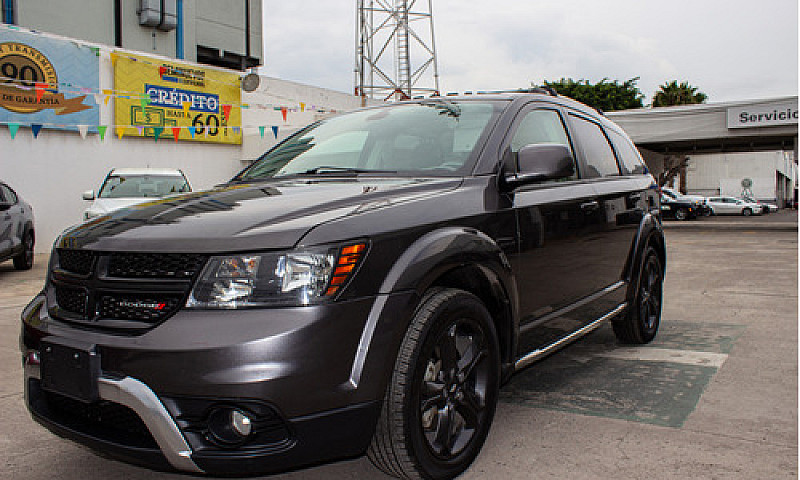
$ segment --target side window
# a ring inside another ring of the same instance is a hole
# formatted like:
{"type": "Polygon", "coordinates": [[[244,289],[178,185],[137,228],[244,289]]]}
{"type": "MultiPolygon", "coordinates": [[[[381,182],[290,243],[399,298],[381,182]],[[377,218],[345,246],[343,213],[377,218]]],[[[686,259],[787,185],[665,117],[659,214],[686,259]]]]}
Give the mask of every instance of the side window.
{"type": "Polygon", "coordinates": [[[629,175],[634,174],[646,174],[647,170],[638,151],[626,137],[613,130],[607,130],[607,131],[620,159],[624,173],[629,175]]]}
{"type": "Polygon", "coordinates": [[[12,204],[12,205],[17,203],[17,199],[15,194],[6,185],[0,184],[0,202],[6,202],[12,204]]]}
{"type": "Polygon", "coordinates": [[[571,119],[571,124],[574,128],[577,138],[583,149],[587,165],[587,170],[583,176],[587,178],[611,176],[620,174],[618,166],[612,149],[607,138],[598,124],[574,115],[570,115],[571,119]]]}
{"type": "Polygon", "coordinates": [[[522,147],[533,144],[556,144],[565,145],[571,149],[571,145],[561,116],[556,110],[543,109],[539,109],[528,112],[519,124],[511,140],[510,145],[512,154],[516,155],[522,147]]]}

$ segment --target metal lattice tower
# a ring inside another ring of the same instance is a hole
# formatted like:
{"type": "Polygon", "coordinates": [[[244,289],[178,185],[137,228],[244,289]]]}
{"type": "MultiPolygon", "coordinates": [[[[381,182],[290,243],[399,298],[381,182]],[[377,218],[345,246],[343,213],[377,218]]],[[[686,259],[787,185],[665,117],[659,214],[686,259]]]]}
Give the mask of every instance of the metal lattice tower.
{"type": "Polygon", "coordinates": [[[398,100],[419,96],[439,95],[438,75],[431,4],[433,0],[357,0],[357,20],[355,74],[355,95],[362,97],[364,103],[367,98],[392,99],[398,100]]]}

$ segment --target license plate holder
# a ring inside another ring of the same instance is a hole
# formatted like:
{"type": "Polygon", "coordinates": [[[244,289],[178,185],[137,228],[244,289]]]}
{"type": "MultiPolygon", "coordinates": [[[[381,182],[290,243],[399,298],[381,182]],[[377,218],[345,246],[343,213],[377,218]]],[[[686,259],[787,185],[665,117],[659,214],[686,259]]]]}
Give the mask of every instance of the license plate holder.
{"type": "Polygon", "coordinates": [[[98,381],[100,374],[100,359],[96,345],[73,340],[58,338],[44,338],[40,344],[41,386],[44,390],[60,394],[85,403],[91,403],[99,400],[98,381]]]}

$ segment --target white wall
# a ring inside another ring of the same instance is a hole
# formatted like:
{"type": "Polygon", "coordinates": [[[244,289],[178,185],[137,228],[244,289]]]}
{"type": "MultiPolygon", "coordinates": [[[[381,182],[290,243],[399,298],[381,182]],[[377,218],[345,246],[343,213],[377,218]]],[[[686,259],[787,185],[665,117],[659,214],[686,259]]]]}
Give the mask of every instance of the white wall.
{"type": "Polygon", "coordinates": [[[687,171],[687,189],[690,194],[712,195],[719,193],[738,197],[742,193],[741,180],[748,177],[754,181],[751,189],[756,198],[765,200],[774,199],[778,196],[776,189],[776,173],[780,173],[791,179],[796,179],[796,167],[793,161],[793,152],[774,151],[748,152],[704,154],[690,155],[690,161],[687,171]]]}
{"type": "MultiPolygon", "coordinates": [[[[97,188],[109,170],[115,167],[170,167],[183,169],[196,191],[228,180],[250,160],[254,159],[277,142],[269,126],[279,126],[279,137],[284,137],[290,132],[321,117],[320,113],[312,111],[311,106],[320,106],[341,111],[360,107],[360,99],[344,93],[263,77],[259,88],[251,94],[242,93],[242,102],[251,104],[251,108],[243,111],[243,145],[222,145],[188,142],[162,138],[156,143],[152,138],[126,137],[118,139],[110,127],[103,142],[97,134],[89,134],[84,141],[78,132],[43,129],[35,140],[29,128],[21,127],[13,140],[6,126],[0,126],[0,177],[33,206],[36,219],[37,252],[48,252],[56,236],[67,227],[80,222],[87,203],[80,198],[83,191],[97,188]],[[288,112],[286,122],[275,106],[285,106],[298,110],[288,112]],[[266,126],[264,138],[260,136],[258,125],[266,126]],[[309,107],[306,112],[299,111],[301,101],[309,107]]],[[[104,48],[100,58],[100,89],[113,89],[112,68],[108,48],[104,48]]],[[[113,99],[100,107],[100,123],[113,126],[113,99]]]]}

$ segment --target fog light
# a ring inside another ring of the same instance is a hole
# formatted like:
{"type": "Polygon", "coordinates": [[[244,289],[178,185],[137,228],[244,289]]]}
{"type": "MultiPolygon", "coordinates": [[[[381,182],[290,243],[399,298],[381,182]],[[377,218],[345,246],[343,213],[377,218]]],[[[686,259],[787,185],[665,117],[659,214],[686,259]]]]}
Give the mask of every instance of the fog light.
{"type": "Polygon", "coordinates": [[[233,446],[243,443],[252,432],[253,427],[251,418],[247,414],[236,408],[225,407],[216,409],[209,414],[208,423],[209,432],[214,440],[219,443],[229,446],[233,446]]]}
{"type": "Polygon", "coordinates": [[[236,433],[243,437],[247,437],[251,433],[252,427],[251,419],[239,410],[233,410],[231,413],[231,422],[232,426],[236,433]]]}

